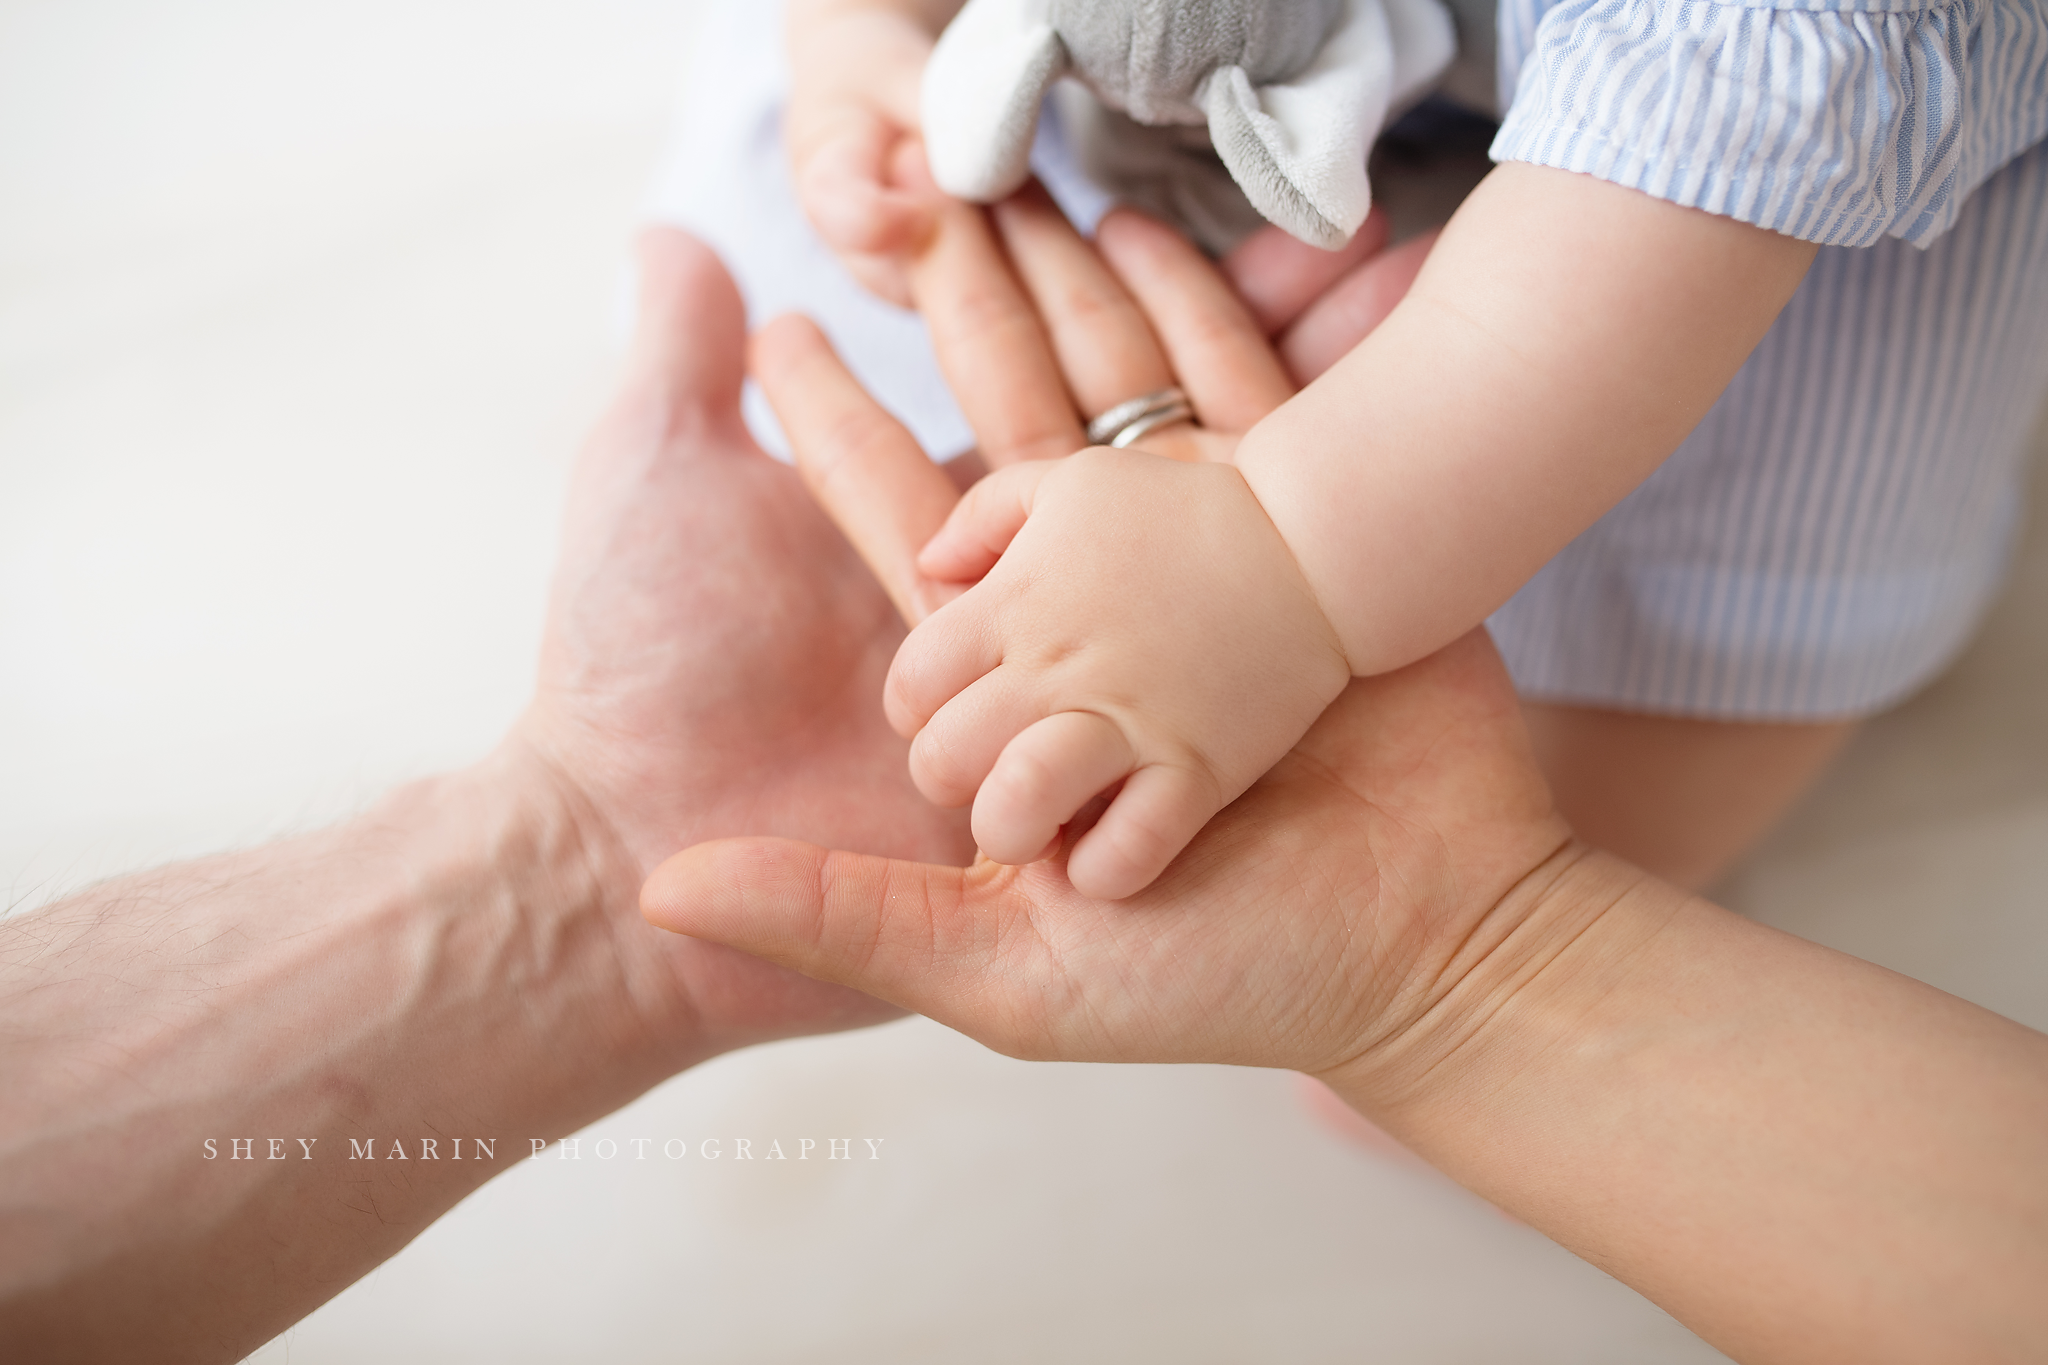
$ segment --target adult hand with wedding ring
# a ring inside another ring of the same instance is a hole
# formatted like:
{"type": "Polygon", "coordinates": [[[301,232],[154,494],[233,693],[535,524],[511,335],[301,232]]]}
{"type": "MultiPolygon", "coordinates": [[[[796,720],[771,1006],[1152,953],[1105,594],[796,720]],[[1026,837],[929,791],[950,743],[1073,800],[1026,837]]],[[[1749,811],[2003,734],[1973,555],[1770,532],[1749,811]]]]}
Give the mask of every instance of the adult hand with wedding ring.
{"type": "Polygon", "coordinates": [[[940,198],[930,211],[935,230],[904,271],[911,297],[928,324],[941,369],[977,440],[979,463],[988,468],[1064,456],[1101,441],[1086,435],[1088,425],[1134,399],[1178,388],[1188,394],[1193,421],[1146,433],[1142,448],[1183,460],[1225,456],[1245,429],[1338,359],[1392,311],[1419,269],[1434,233],[1388,249],[1386,219],[1376,211],[1345,250],[1330,253],[1302,245],[1275,227],[1257,233],[1215,268],[1193,256],[1175,233],[1134,213],[1116,210],[1103,220],[1091,244],[1076,233],[1035,183],[991,210],[940,198]]]}
{"type": "Polygon", "coordinates": [[[1225,276],[1208,267],[1182,269],[1198,255],[1172,231],[1131,211],[1114,211],[1103,220],[1092,243],[1075,231],[1044,191],[1035,185],[986,211],[959,204],[944,210],[932,241],[908,271],[913,296],[930,327],[940,365],[990,467],[1063,457],[1089,445],[1106,445],[1117,433],[1090,430],[1103,419],[1124,412],[1115,429],[1165,408],[1182,420],[1147,423],[1145,450],[1182,460],[1225,458],[1243,432],[1295,390],[1265,335],[1225,276]]]}
{"type": "MultiPolygon", "coordinates": [[[[1308,1069],[1442,1170],[1640,1291],[1740,1358],[1788,1362],[2006,1359],[2048,1338],[2038,1287],[2046,1273],[2048,1039],[1902,977],[1786,936],[1678,892],[1568,839],[1533,761],[1510,682],[1481,631],[1425,661],[1351,684],[1287,756],[1209,825],[1155,885],[1117,905],[1083,896],[1056,865],[956,867],[879,859],[773,838],[719,842],[685,850],[656,872],[641,900],[649,920],[917,1010],[1013,1056],[1070,1060],[1227,1063],[1308,1069]],[[1873,1293],[1897,1311],[1872,1316],[1873,1293]]],[[[916,554],[957,500],[953,484],[839,364],[814,328],[788,322],[758,339],[755,366],[822,501],[912,621],[956,589],[921,576],[916,554]]],[[[1017,432],[1049,404],[1047,390],[1018,387],[1017,432]]]]}
{"type": "MultiPolygon", "coordinates": [[[[942,230],[912,272],[913,290],[926,299],[937,351],[992,463],[1015,462],[974,487],[916,559],[921,582],[969,589],[956,603],[928,596],[913,611],[939,609],[900,650],[884,697],[891,724],[913,739],[910,769],[921,791],[943,806],[973,805],[976,842],[991,859],[1019,865],[1048,856],[1072,819],[1102,791],[1122,784],[1100,821],[1069,850],[1067,872],[1080,890],[1113,899],[1148,885],[1205,822],[1283,755],[1346,684],[1351,670],[1290,552],[1228,459],[1242,433],[1293,393],[1293,383],[1261,325],[1224,278],[1175,233],[1130,211],[1110,214],[1091,248],[1040,191],[1001,204],[985,219],[967,209],[942,230]],[[1082,413],[1098,414],[1097,436],[1142,436],[1143,447],[1060,458],[1084,440],[1082,413]]],[[[755,362],[772,400],[803,402],[805,386],[773,383],[779,354],[811,343],[802,323],[780,323],[762,333],[755,362]]]]}
{"type": "Polygon", "coordinates": [[[1117,449],[1128,448],[1151,432],[1180,422],[1194,420],[1194,410],[1186,392],[1177,386],[1171,387],[1126,401],[1091,421],[1085,431],[1089,444],[1117,449]]]}
{"type": "MultiPolygon", "coordinates": [[[[770,838],[699,845],[670,859],[643,892],[643,912],[661,927],[735,945],[826,979],[852,979],[1015,1055],[1279,1064],[1320,1072],[1352,1053],[1363,1035],[1388,1041],[1436,1021],[1431,1005],[1468,966],[1456,959],[1482,919],[1521,917],[1585,860],[1554,813],[1520,732],[1513,690],[1483,633],[1399,673],[1354,683],[1290,756],[1201,834],[1198,847],[1137,899],[1109,906],[1080,893],[1057,865],[956,867],[894,862],[770,838]],[[1249,1024],[1244,1009],[1268,998],[1284,1007],[1249,1024]]],[[[1052,337],[1078,362],[1090,317],[1122,326],[1167,314],[1189,326],[1162,325],[1197,403],[1223,412],[1242,395],[1204,385],[1303,311],[1330,260],[1261,262],[1252,306],[1217,289],[1219,272],[1159,225],[1120,213],[1105,224],[1101,256],[1083,252],[1025,201],[978,220],[994,230],[938,249],[923,262],[934,331],[982,354],[952,356],[992,385],[958,393],[991,452],[1059,439],[1053,408],[1075,438],[1082,429],[1052,337]],[[1019,255],[1010,298],[972,260],[1007,247],[1019,255]],[[990,348],[1010,347],[1013,379],[988,362],[990,348]]],[[[918,554],[962,496],[842,364],[816,326],[794,316],[772,322],[753,338],[750,365],[791,438],[800,472],[913,627],[959,595],[959,587],[924,575],[918,554]]],[[[1122,378],[1073,374],[1073,393],[1089,395],[1166,372],[1148,321],[1149,353],[1103,346],[1122,378]]]]}

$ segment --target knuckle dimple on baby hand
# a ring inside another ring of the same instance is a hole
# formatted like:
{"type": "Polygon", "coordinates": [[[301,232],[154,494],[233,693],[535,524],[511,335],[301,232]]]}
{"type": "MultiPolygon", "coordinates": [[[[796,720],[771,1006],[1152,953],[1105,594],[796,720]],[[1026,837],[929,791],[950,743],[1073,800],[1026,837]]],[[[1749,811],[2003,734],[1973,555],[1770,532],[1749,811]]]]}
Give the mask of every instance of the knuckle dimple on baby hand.
{"type": "Polygon", "coordinates": [[[1050,818],[1056,824],[1061,813],[1052,809],[1056,801],[1057,774],[1039,755],[1013,747],[1001,760],[985,782],[979,799],[988,802],[990,810],[1011,824],[1050,818]]]}
{"type": "Polygon", "coordinates": [[[968,770],[961,757],[940,730],[928,725],[919,731],[911,745],[910,766],[914,783],[924,795],[935,803],[950,808],[966,805],[975,798],[977,787],[976,776],[968,770]]]}
{"type": "Polygon", "coordinates": [[[942,617],[940,612],[929,618],[907,637],[894,659],[886,683],[886,697],[890,705],[898,708],[917,727],[925,726],[947,698],[935,695],[935,678],[939,659],[943,657],[946,643],[934,625],[942,617]]]}
{"type": "Polygon", "coordinates": [[[1177,842],[1136,817],[1126,816],[1120,819],[1105,821],[1105,834],[1116,859],[1134,876],[1144,876],[1147,881],[1168,863],[1178,850],[1177,842]]]}

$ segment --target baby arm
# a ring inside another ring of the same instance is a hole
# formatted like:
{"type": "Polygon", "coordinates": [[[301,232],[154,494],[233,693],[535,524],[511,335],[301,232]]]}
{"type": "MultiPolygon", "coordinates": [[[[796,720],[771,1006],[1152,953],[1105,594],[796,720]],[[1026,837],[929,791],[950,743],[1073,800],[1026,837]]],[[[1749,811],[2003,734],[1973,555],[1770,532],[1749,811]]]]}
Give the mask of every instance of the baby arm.
{"type": "Polygon", "coordinates": [[[1248,433],[1233,459],[1285,538],[1359,677],[1375,675],[1423,658],[1483,621],[1562,548],[1649,475],[1703,418],[1792,295],[1813,256],[1811,244],[1574,173],[1511,162],[1489,174],[1449,224],[1403,303],[1346,358],[1248,433]]]}
{"type": "Polygon", "coordinates": [[[789,0],[786,15],[792,86],[783,129],[798,198],[820,236],[867,288],[901,305],[910,303],[898,258],[915,244],[927,221],[920,197],[896,187],[898,159],[919,139],[919,97],[923,68],[937,36],[961,6],[963,0],[789,0]]]}
{"type": "Polygon", "coordinates": [[[1146,886],[1205,822],[1285,753],[1350,678],[1387,672],[1427,656],[1480,623],[1555,553],[1657,467],[1705,414],[1789,298],[1813,255],[1807,244],[1572,173],[1510,164],[1493,173],[1454,218],[1406,301],[1343,362],[1252,429],[1227,466],[1188,466],[1139,454],[1088,453],[1060,465],[1004,471],[963,504],[920,562],[931,576],[979,584],[912,634],[890,680],[890,719],[915,740],[912,769],[926,795],[951,805],[973,800],[976,841],[997,861],[1030,862],[1097,792],[1126,780],[1100,822],[1071,850],[1068,875],[1084,894],[1116,899],[1146,886]]]}

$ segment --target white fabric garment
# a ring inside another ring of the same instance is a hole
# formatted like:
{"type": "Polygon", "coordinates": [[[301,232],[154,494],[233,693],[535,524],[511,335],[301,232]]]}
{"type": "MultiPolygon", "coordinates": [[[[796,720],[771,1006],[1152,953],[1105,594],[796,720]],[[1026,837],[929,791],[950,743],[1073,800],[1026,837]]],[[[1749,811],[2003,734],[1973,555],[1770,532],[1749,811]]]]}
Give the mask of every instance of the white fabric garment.
{"type": "Polygon", "coordinates": [[[1549,700],[1678,715],[1762,721],[1812,721],[1865,716],[1895,704],[1941,671],[1968,640],[2005,577],[2023,506],[2028,439],[2048,388],[2048,144],[2007,165],[1967,199],[1950,230],[1923,249],[1893,237],[1869,247],[1823,247],[1788,307],[1710,413],[1658,472],[1545,566],[1489,623],[1520,690],[1549,700]]]}
{"type": "Polygon", "coordinates": [[[1552,700],[1733,720],[1819,720],[1865,715],[1893,704],[1939,672],[1967,640],[2003,578],[2022,503],[2025,446],[2048,380],[2048,0],[1500,0],[1501,88],[1513,94],[1492,156],[1580,172],[1823,245],[1805,282],[1713,410],[1660,471],[1547,565],[1491,622],[1521,689],[1552,700]]]}

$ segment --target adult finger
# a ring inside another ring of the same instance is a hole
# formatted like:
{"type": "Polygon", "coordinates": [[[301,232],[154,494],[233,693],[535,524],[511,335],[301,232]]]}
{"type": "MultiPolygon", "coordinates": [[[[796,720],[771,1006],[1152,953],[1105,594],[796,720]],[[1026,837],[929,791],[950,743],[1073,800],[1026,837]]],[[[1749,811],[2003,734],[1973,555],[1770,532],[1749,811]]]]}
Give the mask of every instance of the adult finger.
{"type": "Polygon", "coordinates": [[[749,349],[752,369],[791,442],[800,471],[819,502],[860,554],[907,622],[913,626],[959,592],[956,586],[933,583],[916,569],[917,552],[943,524],[958,496],[950,477],[928,459],[909,432],[885,412],[845,368],[818,327],[808,319],[790,316],[773,320],[756,334],[749,349]]]}
{"type": "Polygon", "coordinates": [[[1134,397],[1157,393],[1175,380],[1143,311],[1090,243],[1083,239],[1043,189],[1035,182],[990,211],[1000,239],[1044,325],[1068,389],[1081,416],[1090,418],[1134,397]]]}
{"type": "Polygon", "coordinates": [[[739,343],[745,332],[745,309],[736,285],[716,254],[702,242],[673,227],[653,227],[643,231],[637,244],[638,282],[633,336],[627,363],[629,390],[652,391],[667,399],[667,406],[729,411],[736,420],[745,368],[739,343]]]}
{"type": "Polygon", "coordinates": [[[658,927],[731,946],[823,981],[859,982],[866,994],[940,1017],[953,1015],[987,984],[997,960],[1005,924],[1029,908],[1023,904],[993,906],[997,913],[982,913],[989,877],[1015,875],[987,864],[988,872],[897,861],[824,849],[790,840],[762,838],[713,842],[688,849],[664,862],[642,889],[642,915],[658,927]]]}
{"type": "Polygon", "coordinates": [[[1389,235],[1389,221],[1383,210],[1375,207],[1350,243],[1333,253],[1301,242],[1278,227],[1268,226],[1253,234],[1219,262],[1221,270],[1268,336],[1274,336],[1297,320],[1308,307],[1332,285],[1385,248],[1389,235]]]}
{"type": "Polygon", "coordinates": [[[1438,235],[1433,230],[1402,243],[1365,262],[1310,307],[1281,337],[1278,349],[1295,383],[1304,387],[1352,349],[1391,313],[1411,287],[1438,235]]]}
{"type": "Polygon", "coordinates": [[[1295,390],[1263,332],[1226,281],[1189,241],[1168,227],[1132,210],[1115,210],[1098,226],[1097,245],[1103,256],[1142,307],[1165,348],[1170,367],[1189,396],[1203,425],[1216,430],[1242,432],[1289,398],[1295,390]]]}
{"type": "MultiPolygon", "coordinates": [[[[1219,997],[1186,984],[1186,966],[1216,949],[1205,925],[1294,924],[1319,910],[1350,917],[1361,941],[1405,934],[1402,912],[1458,917],[1491,906],[1568,839],[1530,754],[1511,683],[1482,629],[1415,666],[1354,684],[1313,727],[1301,747],[1212,820],[1159,880],[1136,898],[1108,907],[1078,894],[1058,864],[960,869],[835,853],[783,840],[746,839],[696,846],[665,862],[643,891],[642,912],[656,926],[740,948],[818,979],[846,983],[1017,1055],[1134,1060],[1241,1060],[1301,1067],[1315,1059],[1286,1053],[1267,1018],[1256,1024],[1270,1048],[1234,1058],[1212,1030],[1219,997]],[[1148,1001],[1184,1023],[1163,1042],[1148,1001]],[[1139,1011],[1105,1021],[1101,1007],[1139,1011]],[[1393,919],[1362,919],[1382,912],[1391,896],[1393,919]]],[[[1260,931],[1262,961],[1285,950],[1260,931]]]]}
{"type": "Polygon", "coordinates": [[[938,210],[932,233],[907,266],[911,296],[927,324],[940,368],[990,467],[998,467],[1026,460],[1063,458],[1086,445],[1083,431],[1037,311],[1011,268],[984,210],[953,202],[938,210]]]}

